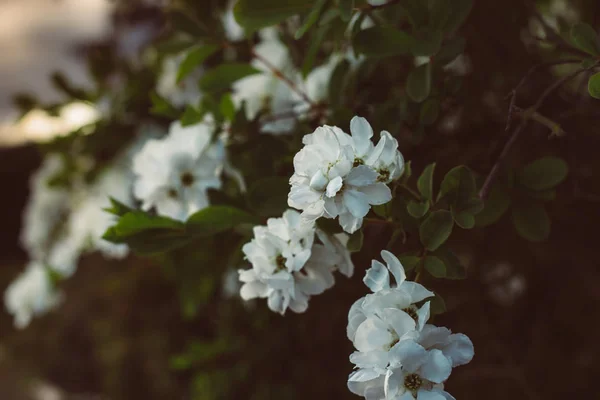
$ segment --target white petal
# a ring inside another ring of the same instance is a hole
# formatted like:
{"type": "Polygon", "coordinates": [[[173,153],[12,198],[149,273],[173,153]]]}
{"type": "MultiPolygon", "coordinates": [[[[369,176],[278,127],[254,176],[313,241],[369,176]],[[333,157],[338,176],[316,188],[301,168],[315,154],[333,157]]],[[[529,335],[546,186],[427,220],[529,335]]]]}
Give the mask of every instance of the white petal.
{"type": "Polygon", "coordinates": [[[388,369],[386,373],[384,383],[384,387],[385,399],[397,399],[397,396],[402,394],[405,391],[404,386],[404,375],[400,369],[388,369]]]}
{"type": "Polygon", "coordinates": [[[417,324],[417,328],[418,330],[422,330],[428,320],[430,316],[430,302],[426,302],[417,312],[418,320],[417,324]]]}
{"type": "Polygon", "coordinates": [[[469,363],[472,359],[474,355],[474,349],[472,341],[464,334],[452,334],[448,339],[448,343],[441,349],[445,356],[451,360],[453,367],[460,366],[469,363]]]}
{"type": "Polygon", "coordinates": [[[370,167],[365,165],[359,165],[351,170],[347,176],[345,180],[349,185],[360,187],[364,187],[375,183],[378,176],[378,173],[370,167]]]}
{"type": "Polygon", "coordinates": [[[430,297],[433,297],[435,294],[424,287],[420,284],[415,282],[409,281],[404,281],[402,285],[401,289],[405,291],[410,295],[412,300],[411,303],[416,303],[430,297]]]}
{"type": "Polygon", "coordinates": [[[389,289],[390,286],[389,281],[389,273],[387,269],[383,264],[376,260],[372,260],[372,267],[367,270],[363,281],[368,288],[373,292],[377,292],[384,289],[389,289]]]}
{"type": "Polygon", "coordinates": [[[446,399],[440,392],[436,391],[431,391],[423,389],[420,389],[417,393],[417,400],[446,400],[446,399]]]}
{"type": "Polygon", "coordinates": [[[350,356],[350,362],[354,364],[359,368],[376,368],[383,369],[387,367],[388,361],[388,352],[384,350],[376,350],[367,352],[362,352],[354,351],[350,356]]]}
{"type": "Polygon", "coordinates": [[[310,188],[316,191],[323,191],[327,186],[329,181],[327,177],[322,171],[320,168],[311,178],[309,185],[310,188]]]}
{"type": "Polygon", "coordinates": [[[354,144],[354,148],[358,157],[363,157],[367,152],[372,144],[370,139],[373,135],[373,129],[365,118],[356,116],[351,119],[350,125],[350,129],[352,137],[354,144]]]}
{"type": "Polygon", "coordinates": [[[342,177],[338,176],[334,178],[327,184],[326,191],[326,196],[331,198],[335,196],[342,187],[343,185],[343,181],[342,177]]]}
{"type": "Polygon", "coordinates": [[[264,283],[257,281],[253,281],[255,282],[250,282],[246,283],[241,287],[240,291],[240,295],[243,300],[249,300],[255,298],[263,298],[267,296],[267,292],[268,288],[264,283]]]}
{"type": "Polygon", "coordinates": [[[373,379],[377,378],[381,375],[379,373],[372,369],[359,369],[359,370],[352,372],[349,376],[348,381],[357,382],[362,382],[369,381],[373,379]]]}
{"type": "Polygon", "coordinates": [[[391,190],[385,183],[379,182],[359,188],[359,191],[363,193],[367,196],[369,203],[373,205],[379,205],[388,203],[392,198],[391,190]]]}
{"type": "Polygon", "coordinates": [[[381,400],[385,397],[384,388],[384,376],[375,371],[372,370],[368,372],[359,370],[350,374],[347,385],[351,392],[360,396],[364,396],[366,400],[381,400]],[[369,379],[373,375],[378,375],[374,378],[369,379]]]}
{"type": "Polygon", "coordinates": [[[392,308],[386,308],[380,312],[381,316],[394,330],[399,338],[401,338],[406,334],[410,332],[415,330],[416,324],[413,318],[404,311],[392,308]]]}
{"type": "Polygon", "coordinates": [[[442,345],[446,343],[448,339],[451,334],[450,330],[444,327],[437,327],[430,324],[426,324],[423,328],[420,334],[419,338],[419,342],[424,348],[429,349],[436,348],[441,349],[442,345]]]}
{"type": "Polygon", "coordinates": [[[435,383],[441,383],[448,379],[452,370],[452,363],[440,350],[434,349],[428,352],[427,360],[423,364],[420,369],[420,375],[424,378],[435,383]]]}
{"type": "Polygon", "coordinates": [[[364,351],[379,350],[383,349],[393,341],[393,337],[387,328],[387,324],[386,324],[377,318],[369,318],[360,324],[356,332],[354,343],[355,347],[360,351],[364,351]]]}
{"type": "Polygon", "coordinates": [[[283,315],[289,303],[289,296],[284,295],[281,291],[273,291],[268,298],[268,307],[273,311],[283,315]]]}
{"type": "Polygon", "coordinates": [[[324,214],[324,200],[319,200],[306,207],[302,213],[303,219],[310,222],[314,221],[320,217],[324,214]]]}
{"type": "Polygon", "coordinates": [[[390,362],[394,361],[394,363],[401,365],[403,369],[408,373],[416,373],[422,365],[429,360],[427,351],[423,347],[412,340],[399,341],[400,342],[391,349],[390,354],[390,362]]]}
{"type": "Polygon", "coordinates": [[[308,306],[308,299],[310,298],[301,292],[296,292],[295,298],[290,300],[289,307],[291,310],[297,313],[303,313],[307,310],[308,306]]]}
{"type": "Polygon", "coordinates": [[[242,269],[238,270],[239,276],[239,280],[242,282],[251,282],[256,280],[257,278],[255,270],[251,269],[247,270],[240,270],[242,269]]]}
{"type": "Polygon", "coordinates": [[[404,269],[402,265],[396,256],[387,250],[381,251],[381,255],[383,259],[386,263],[387,267],[394,277],[396,281],[397,286],[400,286],[406,279],[406,275],[404,269]]]}
{"type": "Polygon", "coordinates": [[[355,190],[350,189],[346,189],[343,194],[343,198],[344,204],[352,215],[357,218],[362,218],[368,214],[370,207],[367,196],[364,194],[355,190]]]}
{"type": "Polygon", "coordinates": [[[354,302],[349,311],[348,315],[347,336],[350,341],[354,341],[356,331],[359,325],[366,320],[366,316],[362,310],[362,304],[364,297],[354,302]]]}
{"type": "Polygon", "coordinates": [[[363,218],[359,218],[355,217],[349,212],[339,213],[339,222],[344,231],[351,234],[358,230],[362,226],[363,218]]]}

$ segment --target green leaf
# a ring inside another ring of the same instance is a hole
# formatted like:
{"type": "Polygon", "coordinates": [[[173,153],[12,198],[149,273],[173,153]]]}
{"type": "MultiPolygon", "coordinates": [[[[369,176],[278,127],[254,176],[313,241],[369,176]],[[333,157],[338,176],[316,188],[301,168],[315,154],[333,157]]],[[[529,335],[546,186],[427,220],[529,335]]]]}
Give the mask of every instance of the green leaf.
{"type": "Polygon", "coordinates": [[[476,221],[476,226],[483,227],[491,225],[499,220],[506,211],[510,205],[511,199],[504,185],[496,184],[492,188],[487,199],[484,203],[484,207],[482,211],[476,215],[475,219],[476,221]]]}
{"type": "Polygon", "coordinates": [[[519,203],[514,206],[512,212],[512,221],[518,233],[524,238],[532,242],[540,242],[546,240],[550,234],[551,224],[550,220],[542,204],[533,203],[519,203]]]}
{"type": "Polygon", "coordinates": [[[443,38],[442,32],[438,31],[432,31],[425,29],[417,32],[413,41],[413,45],[411,47],[411,51],[414,56],[426,56],[428,57],[433,56],[440,50],[443,38]]]}
{"type": "Polygon", "coordinates": [[[564,160],[556,157],[549,156],[547,157],[541,158],[527,165],[517,173],[516,178],[520,184],[532,190],[541,191],[553,188],[562,182],[566,177],[568,173],[568,166],[564,160]]]}
{"type": "Polygon", "coordinates": [[[443,26],[437,27],[447,34],[456,31],[464,22],[468,16],[473,6],[473,0],[445,0],[451,2],[450,12],[447,18],[444,22],[443,26]]]}
{"type": "Polygon", "coordinates": [[[239,0],[234,7],[234,16],[236,20],[240,25],[248,30],[255,30],[272,25],[275,25],[294,15],[301,14],[309,11],[315,4],[317,0],[288,0],[284,1],[278,0],[239,0]]]}
{"type": "Polygon", "coordinates": [[[156,229],[183,230],[185,226],[180,222],[166,217],[158,216],[153,216],[141,211],[134,211],[126,214],[118,220],[117,224],[114,226],[115,232],[118,236],[123,238],[137,234],[144,231],[156,229]]]}
{"type": "Polygon", "coordinates": [[[197,124],[203,121],[205,113],[195,107],[191,105],[188,105],[180,119],[181,125],[184,127],[197,124]]]}
{"type": "Polygon", "coordinates": [[[305,55],[304,61],[302,65],[302,75],[305,79],[311,71],[318,52],[323,41],[329,30],[331,25],[325,25],[321,26],[314,31],[310,41],[310,45],[305,55]]]}
{"type": "Polygon", "coordinates": [[[362,248],[364,240],[364,235],[362,229],[357,230],[357,231],[350,235],[347,245],[348,251],[353,252],[359,252],[362,248]]]}
{"type": "Polygon", "coordinates": [[[464,229],[472,229],[475,225],[475,216],[468,211],[456,211],[454,207],[451,207],[452,216],[457,225],[464,229]]]}
{"type": "Polygon", "coordinates": [[[598,35],[594,28],[587,24],[582,22],[579,22],[571,27],[570,33],[571,41],[577,48],[589,54],[596,56],[600,55],[600,42],[598,38],[598,35]]]}
{"type": "Polygon", "coordinates": [[[227,121],[233,121],[236,115],[236,109],[234,104],[230,93],[227,93],[222,96],[220,101],[219,108],[220,112],[227,121]]]}
{"type": "Polygon", "coordinates": [[[452,251],[446,247],[442,246],[433,254],[443,261],[445,265],[446,269],[446,274],[445,279],[451,279],[456,280],[465,279],[467,275],[465,267],[460,263],[460,261],[452,251]]]}
{"type": "Polygon", "coordinates": [[[305,20],[303,24],[296,32],[294,36],[295,40],[299,40],[318,20],[322,10],[327,1],[328,0],[316,0],[316,2],[308,15],[305,20]]]}
{"type": "Polygon", "coordinates": [[[466,45],[466,40],[462,37],[455,37],[444,43],[442,47],[435,57],[434,62],[438,65],[445,65],[450,62],[463,53],[466,45]]]}
{"type": "Polygon", "coordinates": [[[398,258],[400,262],[404,268],[405,271],[409,271],[414,269],[418,264],[421,260],[421,258],[413,255],[400,255],[398,258]]]}
{"type": "Polygon", "coordinates": [[[331,78],[329,82],[328,93],[328,97],[332,108],[337,108],[341,106],[344,102],[346,100],[343,95],[344,93],[344,85],[348,74],[350,70],[350,65],[349,61],[344,59],[339,62],[334,69],[331,75],[331,78]]]}
{"type": "Polygon", "coordinates": [[[414,41],[413,37],[406,33],[390,27],[375,26],[358,32],[353,40],[353,45],[355,52],[363,54],[370,57],[382,57],[407,54],[411,51],[414,41]]]}
{"type": "Polygon", "coordinates": [[[338,17],[340,16],[340,11],[341,10],[332,8],[325,11],[322,15],[317,25],[320,26],[328,25],[329,24],[338,17]]]}
{"type": "Polygon", "coordinates": [[[127,213],[134,211],[134,209],[117,200],[112,197],[108,197],[111,204],[111,207],[103,209],[105,211],[109,213],[114,215],[121,216],[125,215],[127,213]]]}
{"type": "Polygon", "coordinates": [[[353,13],[354,5],[354,0],[340,0],[339,5],[340,15],[343,21],[346,22],[350,21],[351,18],[353,13]]]}
{"type": "Polygon", "coordinates": [[[424,260],[424,266],[427,271],[434,277],[438,278],[442,278],[446,277],[446,267],[444,263],[440,258],[433,256],[426,256],[424,260]]]}
{"type": "Polygon", "coordinates": [[[290,186],[287,178],[278,177],[268,177],[256,181],[250,188],[248,192],[248,205],[251,210],[261,216],[266,217],[271,217],[280,216],[287,208],[287,198],[290,186]]]}
{"type": "Polygon", "coordinates": [[[440,109],[440,102],[436,99],[427,99],[422,105],[420,111],[419,120],[421,124],[426,125],[430,125],[434,123],[437,119],[439,115],[440,109]]]}
{"type": "Polygon", "coordinates": [[[476,185],[474,176],[472,172],[468,167],[462,165],[453,168],[446,174],[440,186],[440,190],[437,197],[437,202],[446,197],[449,204],[456,206],[458,209],[462,210],[468,207],[472,198],[476,196],[476,185]]]}
{"type": "Polygon", "coordinates": [[[445,313],[447,309],[446,310],[446,305],[444,300],[440,295],[436,293],[434,297],[429,300],[430,302],[430,311],[432,316],[433,316],[445,313]]]}
{"type": "Polygon", "coordinates": [[[174,119],[179,119],[179,111],[175,108],[166,100],[160,96],[156,93],[151,93],[150,96],[152,104],[151,113],[158,115],[165,116],[174,119]]]}
{"type": "Polygon", "coordinates": [[[588,83],[588,91],[591,96],[596,99],[600,99],[600,72],[594,74],[589,78],[588,83]]]}
{"type": "Polygon", "coordinates": [[[420,27],[425,25],[429,16],[429,11],[427,6],[427,2],[422,0],[403,0],[400,4],[405,13],[408,18],[409,22],[415,27],[420,27]]]}
{"type": "Polygon", "coordinates": [[[199,86],[202,91],[219,91],[224,90],[230,87],[232,83],[245,77],[262,72],[249,64],[241,63],[224,63],[204,73],[199,83],[199,86]]]}
{"type": "Polygon", "coordinates": [[[218,46],[209,44],[209,45],[200,46],[196,46],[189,50],[184,59],[180,65],[177,75],[176,83],[180,83],[184,79],[195,69],[205,61],[208,57],[216,52],[219,48],[218,46]]]}
{"type": "Polygon", "coordinates": [[[451,212],[445,210],[438,210],[431,213],[423,222],[419,228],[419,233],[421,242],[428,250],[433,251],[443,244],[450,236],[454,223],[451,212]]]}
{"type": "Polygon", "coordinates": [[[406,83],[406,94],[415,102],[419,103],[425,100],[429,95],[431,91],[431,63],[427,63],[412,70],[408,76],[406,83]]]}
{"type": "Polygon", "coordinates": [[[247,223],[254,224],[261,222],[256,217],[242,210],[228,206],[211,206],[201,210],[190,216],[186,222],[186,226],[189,232],[197,236],[211,236],[234,228],[241,224],[247,223]]]}
{"type": "Polygon", "coordinates": [[[429,201],[419,202],[417,202],[412,200],[408,202],[407,209],[407,210],[409,214],[413,217],[418,219],[422,217],[429,211],[430,205],[429,201]]]}
{"type": "Polygon", "coordinates": [[[430,200],[434,197],[433,192],[433,176],[436,164],[434,163],[427,165],[424,170],[418,179],[417,183],[417,187],[421,195],[426,199],[430,200]]]}
{"type": "Polygon", "coordinates": [[[556,190],[554,189],[550,189],[541,191],[536,191],[528,190],[524,191],[526,195],[534,199],[538,200],[547,201],[551,201],[555,199],[556,197],[556,190]]]}

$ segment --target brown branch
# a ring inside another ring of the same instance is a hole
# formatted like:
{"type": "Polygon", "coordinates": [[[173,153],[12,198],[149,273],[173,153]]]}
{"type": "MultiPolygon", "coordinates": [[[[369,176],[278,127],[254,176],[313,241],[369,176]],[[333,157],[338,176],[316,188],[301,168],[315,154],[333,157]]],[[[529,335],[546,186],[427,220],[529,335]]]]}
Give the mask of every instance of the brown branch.
{"type": "Polygon", "coordinates": [[[251,52],[252,56],[260,61],[268,68],[269,68],[276,77],[284,82],[305,101],[310,104],[311,108],[316,106],[312,100],[308,96],[308,95],[299,88],[293,80],[284,75],[282,71],[274,65],[268,60],[253,50],[251,52]]]}
{"type": "MultiPolygon", "coordinates": [[[[522,115],[522,120],[513,133],[505,145],[500,155],[488,175],[479,193],[479,197],[483,200],[487,198],[493,184],[500,174],[501,167],[505,159],[530,120],[532,115],[539,109],[548,96],[566,82],[574,78],[581,73],[596,67],[599,64],[597,63],[588,68],[580,68],[556,81],[543,92],[534,105],[525,110],[522,115]]],[[[513,108],[515,103],[511,101],[513,108]]]]}

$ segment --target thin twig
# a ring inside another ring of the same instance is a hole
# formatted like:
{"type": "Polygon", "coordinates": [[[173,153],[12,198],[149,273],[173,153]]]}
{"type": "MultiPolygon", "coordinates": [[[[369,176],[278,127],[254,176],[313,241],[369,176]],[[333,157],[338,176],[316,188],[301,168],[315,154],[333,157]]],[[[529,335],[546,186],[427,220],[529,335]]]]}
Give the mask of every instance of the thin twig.
{"type": "MultiPolygon", "coordinates": [[[[545,126],[551,130],[553,136],[564,136],[566,133],[562,128],[560,124],[549,118],[536,111],[528,114],[528,117],[536,122],[545,126]]],[[[524,110],[520,108],[515,106],[514,111],[520,116],[526,115],[524,110]]]]}
{"type": "Polygon", "coordinates": [[[574,78],[581,73],[593,68],[599,65],[597,63],[588,68],[580,68],[558,80],[546,89],[538,99],[535,104],[523,112],[521,123],[517,127],[507,142],[487,177],[479,193],[479,197],[483,200],[487,198],[493,184],[498,177],[503,163],[505,159],[530,120],[533,113],[537,111],[549,95],[566,82],[574,78]]]}
{"type": "Polygon", "coordinates": [[[284,82],[295,92],[302,97],[304,101],[310,104],[311,108],[316,106],[313,101],[309,98],[307,94],[298,87],[295,82],[283,74],[283,72],[268,60],[256,52],[252,50],[252,56],[262,62],[266,67],[270,69],[275,76],[280,79],[284,82]]]}

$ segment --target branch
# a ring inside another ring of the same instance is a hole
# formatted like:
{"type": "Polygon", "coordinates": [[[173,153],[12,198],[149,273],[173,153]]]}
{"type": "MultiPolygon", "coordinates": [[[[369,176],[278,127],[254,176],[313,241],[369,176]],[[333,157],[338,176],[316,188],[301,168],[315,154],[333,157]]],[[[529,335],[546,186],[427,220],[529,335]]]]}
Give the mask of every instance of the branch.
{"type": "MultiPolygon", "coordinates": [[[[588,68],[580,68],[558,80],[546,89],[538,99],[535,104],[524,111],[522,116],[522,120],[513,133],[505,145],[501,153],[486,179],[479,193],[479,197],[483,200],[487,198],[493,184],[499,175],[502,164],[522,132],[525,128],[535,112],[538,110],[549,95],[566,82],[574,78],[581,73],[596,67],[599,64],[597,63],[588,68]]],[[[520,86],[526,77],[531,74],[531,70],[524,79],[521,79],[520,86]]],[[[511,106],[514,107],[514,101],[511,101],[511,106]]],[[[516,97],[516,90],[512,98],[516,97]]],[[[512,108],[509,112],[512,112],[512,108]]]]}
{"type": "Polygon", "coordinates": [[[309,98],[307,94],[298,87],[295,82],[283,74],[283,72],[269,61],[265,58],[253,50],[251,52],[252,56],[262,62],[266,67],[270,69],[275,76],[280,79],[284,82],[306,102],[312,107],[310,108],[316,107],[313,101],[309,98]]]}

